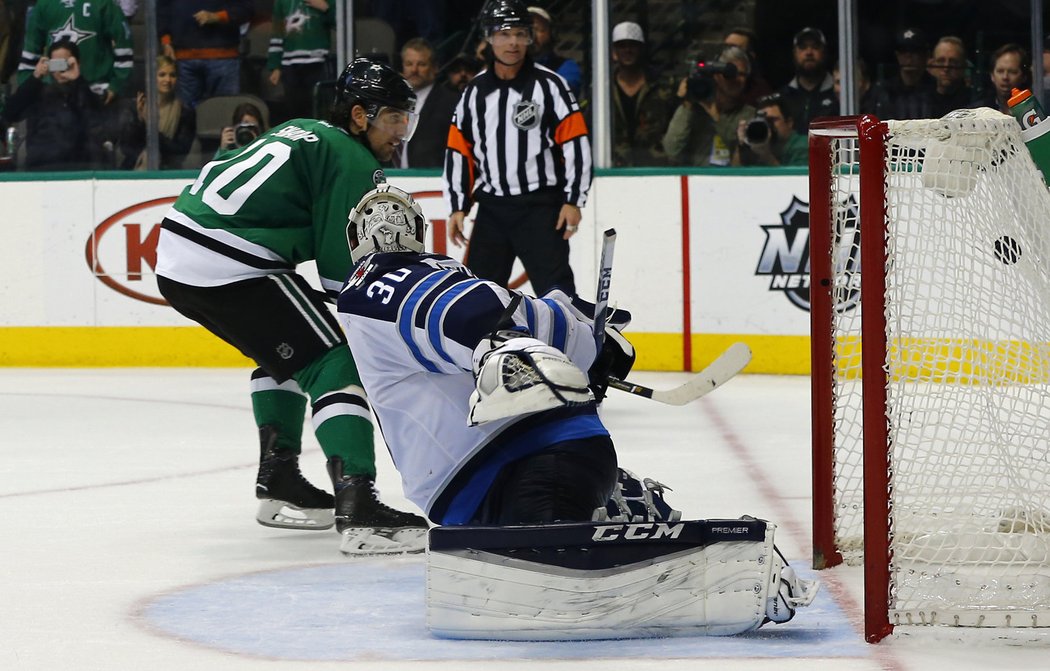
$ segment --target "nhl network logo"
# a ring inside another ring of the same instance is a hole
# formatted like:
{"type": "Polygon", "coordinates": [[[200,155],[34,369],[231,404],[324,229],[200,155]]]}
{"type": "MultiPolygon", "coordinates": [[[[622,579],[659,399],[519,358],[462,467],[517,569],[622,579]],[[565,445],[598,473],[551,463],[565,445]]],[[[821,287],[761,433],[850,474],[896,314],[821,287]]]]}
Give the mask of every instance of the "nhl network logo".
{"type": "MultiPolygon", "coordinates": [[[[762,225],[766,238],[755,275],[770,277],[769,291],[782,291],[793,305],[804,311],[810,311],[809,205],[793,196],[790,205],[780,213],[781,224],[762,225]]],[[[836,254],[836,276],[843,277],[844,281],[835,300],[838,311],[845,311],[857,307],[860,297],[859,221],[857,204],[852,195],[838,207],[835,244],[836,254]]]]}

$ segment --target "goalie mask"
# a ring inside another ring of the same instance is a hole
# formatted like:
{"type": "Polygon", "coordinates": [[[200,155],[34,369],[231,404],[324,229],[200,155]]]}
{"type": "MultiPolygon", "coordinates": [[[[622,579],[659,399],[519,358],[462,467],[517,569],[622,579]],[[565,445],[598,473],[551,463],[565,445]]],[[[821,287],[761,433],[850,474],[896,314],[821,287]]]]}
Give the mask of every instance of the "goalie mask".
{"type": "Polygon", "coordinates": [[[369,254],[377,252],[425,252],[426,220],[419,206],[408,193],[385,182],[366,194],[350,212],[347,230],[347,239],[352,261],[356,263],[369,254]]]}

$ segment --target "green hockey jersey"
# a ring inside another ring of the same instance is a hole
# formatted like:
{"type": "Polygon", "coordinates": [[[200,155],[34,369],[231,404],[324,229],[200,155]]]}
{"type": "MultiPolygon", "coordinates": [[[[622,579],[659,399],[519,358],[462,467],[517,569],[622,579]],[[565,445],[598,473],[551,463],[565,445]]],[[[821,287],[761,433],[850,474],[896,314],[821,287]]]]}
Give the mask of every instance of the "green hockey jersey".
{"type": "Polygon", "coordinates": [[[345,131],[323,121],[296,118],[269,131],[241,150],[206,164],[193,184],[184,190],[167,214],[158,246],[156,274],[193,286],[218,286],[243,279],[292,270],[299,263],[315,259],[323,287],[329,292],[338,292],[352,265],[346,235],[349,211],[383,178],[380,166],[368,148],[345,131]]]}
{"type": "Polygon", "coordinates": [[[39,0],[28,16],[23,50],[18,69],[18,83],[24,82],[31,75],[37,63],[52,43],[65,40],[75,43],[80,53],[80,65],[81,75],[97,93],[108,88],[116,94],[121,93],[132,71],[133,55],[130,31],[123,13],[114,0],[39,0]]]}
{"type": "Polygon", "coordinates": [[[273,33],[269,44],[267,68],[272,70],[285,66],[323,62],[329,53],[331,40],[331,30],[335,25],[333,5],[329,4],[328,10],[324,12],[309,6],[304,0],[275,0],[272,17],[273,33]]]}

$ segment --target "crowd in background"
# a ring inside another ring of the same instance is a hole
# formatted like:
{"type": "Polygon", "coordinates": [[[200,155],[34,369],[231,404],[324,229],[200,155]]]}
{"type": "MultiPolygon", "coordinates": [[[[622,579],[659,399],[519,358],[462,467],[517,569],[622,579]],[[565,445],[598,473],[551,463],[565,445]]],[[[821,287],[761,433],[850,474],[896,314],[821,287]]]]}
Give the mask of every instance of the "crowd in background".
{"type": "MultiPolygon", "coordinates": [[[[145,54],[143,6],[135,0],[0,0],[0,169],[45,170],[146,169],[147,113],[144,76],[147,57],[156,63],[157,118],[161,169],[196,169],[219,153],[240,146],[268,128],[293,118],[323,116],[327,86],[340,68],[333,51],[336,0],[157,0],[158,55],[145,54]],[[218,126],[209,119],[218,109],[223,119],[218,126]],[[208,103],[227,100],[228,108],[208,103]]],[[[709,40],[703,55],[691,54],[686,69],[654,63],[652,38],[642,16],[613,16],[610,38],[613,165],[621,167],[806,165],[806,131],[812,118],[840,113],[839,71],[825,32],[813,26],[795,26],[791,41],[779,49],[784,62],[762,61],[756,31],[746,26],[707,27],[722,40],[709,40]],[[781,66],[789,59],[794,70],[786,82],[766,78],[781,66]]],[[[390,162],[390,168],[435,168],[442,165],[448,124],[461,90],[485,65],[485,43],[471,26],[484,0],[453,3],[415,0],[357,1],[359,54],[379,57],[399,69],[419,96],[420,131],[390,162]],[[389,47],[377,49],[375,37],[390,33],[389,47]]],[[[905,26],[893,35],[893,63],[855,63],[858,111],[896,119],[937,117],[961,107],[989,106],[1006,112],[1011,89],[1031,87],[1027,34],[998,45],[989,56],[973,54],[963,37],[938,33],[932,26],[905,26]]],[[[563,76],[588,116],[592,106],[589,54],[558,49],[559,15],[570,3],[553,1],[533,6],[532,59],[563,76]]]]}

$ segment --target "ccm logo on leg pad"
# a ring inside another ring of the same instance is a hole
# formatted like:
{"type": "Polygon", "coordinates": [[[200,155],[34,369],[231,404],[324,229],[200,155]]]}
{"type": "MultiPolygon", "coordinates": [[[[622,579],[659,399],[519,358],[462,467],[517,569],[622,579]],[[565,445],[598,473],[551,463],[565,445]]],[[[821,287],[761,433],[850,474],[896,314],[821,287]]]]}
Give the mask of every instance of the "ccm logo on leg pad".
{"type": "Polygon", "coordinates": [[[659,539],[664,538],[677,539],[685,528],[683,523],[671,524],[660,522],[662,523],[649,523],[617,524],[597,526],[592,537],[592,541],[633,540],[659,539]]]}

